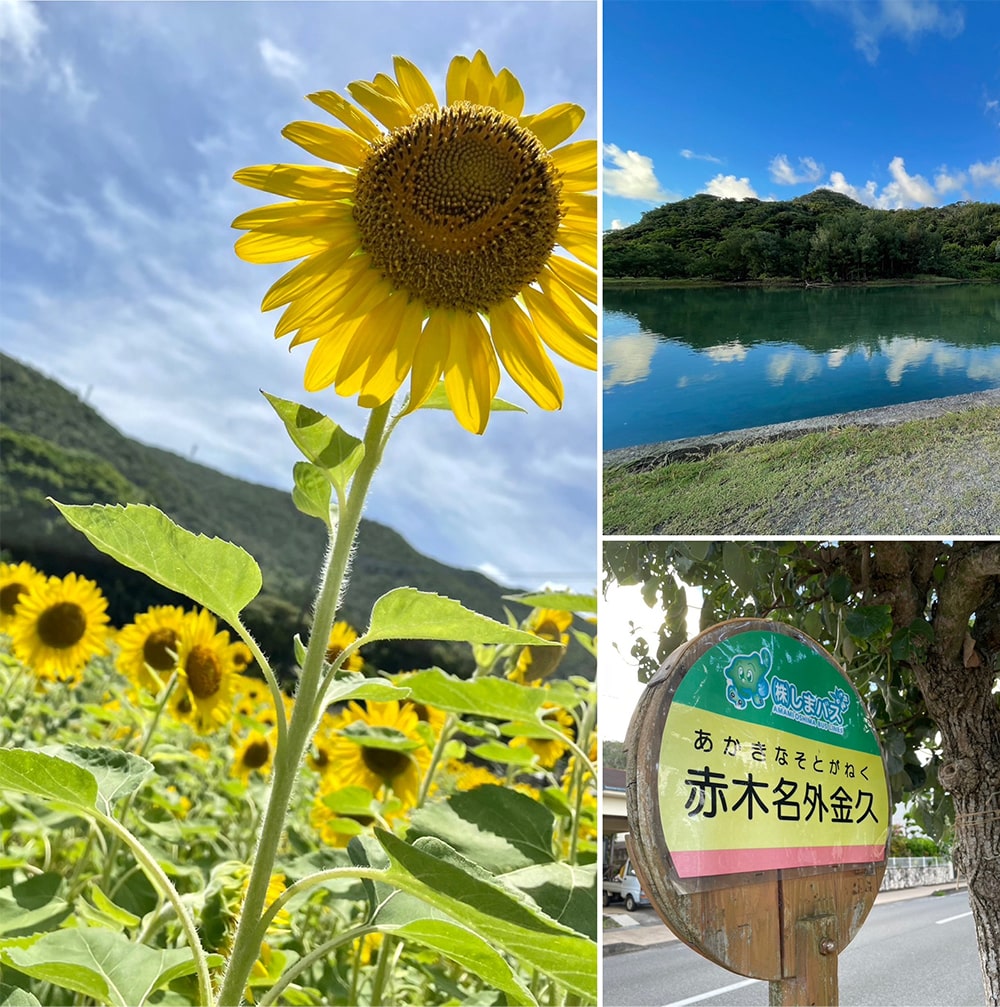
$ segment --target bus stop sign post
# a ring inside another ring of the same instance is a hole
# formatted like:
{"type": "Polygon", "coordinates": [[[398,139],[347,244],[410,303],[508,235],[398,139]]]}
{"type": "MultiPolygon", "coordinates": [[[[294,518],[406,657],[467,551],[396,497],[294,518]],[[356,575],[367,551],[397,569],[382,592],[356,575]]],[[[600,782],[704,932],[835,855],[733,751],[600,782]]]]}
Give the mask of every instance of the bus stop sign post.
{"type": "Polygon", "coordinates": [[[888,783],[880,744],[860,696],[837,662],[817,643],[791,626],[766,620],[735,620],[712,627],[673,652],[649,683],[634,712],[626,739],[626,790],[631,860],[657,912],[681,940],[709,959],[741,975],[769,981],[771,1005],[837,1004],[837,958],[856,934],[872,906],[885,870],[891,818],[888,783]]]}

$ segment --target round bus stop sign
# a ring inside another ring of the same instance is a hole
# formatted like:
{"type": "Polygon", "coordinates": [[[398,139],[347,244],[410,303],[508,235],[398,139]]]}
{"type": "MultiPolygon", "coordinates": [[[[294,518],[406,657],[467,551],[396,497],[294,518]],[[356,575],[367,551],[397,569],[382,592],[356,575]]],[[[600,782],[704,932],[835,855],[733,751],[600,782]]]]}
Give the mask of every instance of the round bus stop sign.
{"type": "Polygon", "coordinates": [[[888,785],[879,742],[858,692],[832,657],[820,645],[792,627],[764,620],[739,620],[712,627],[673,653],[649,684],[634,713],[626,741],[628,760],[626,782],[632,860],[656,909],[677,935],[701,953],[740,974],[779,982],[817,970],[801,960],[815,951],[833,962],[834,990],[836,956],[852,939],[870,909],[884,873],[891,818],[888,785]]]}

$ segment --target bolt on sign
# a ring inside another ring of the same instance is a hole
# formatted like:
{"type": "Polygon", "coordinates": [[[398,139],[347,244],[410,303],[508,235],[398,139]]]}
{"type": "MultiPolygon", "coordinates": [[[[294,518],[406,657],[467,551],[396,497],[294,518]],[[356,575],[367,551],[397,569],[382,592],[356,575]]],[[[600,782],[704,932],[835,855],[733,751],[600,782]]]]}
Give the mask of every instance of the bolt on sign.
{"type": "Polygon", "coordinates": [[[791,626],[763,620],[739,620],[712,627],[673,653],[650,682],[635,711],[627,737],[627,794],[632,861],[657,911],[681,939],[712,960],[741,974],[772,981],[771,1003],[836,1003],[836,956],[853,938],[871,907],[884,872],[891,818],[888,785],[880,745],[860,696],[837,662],[817,643],[791,626]]]}

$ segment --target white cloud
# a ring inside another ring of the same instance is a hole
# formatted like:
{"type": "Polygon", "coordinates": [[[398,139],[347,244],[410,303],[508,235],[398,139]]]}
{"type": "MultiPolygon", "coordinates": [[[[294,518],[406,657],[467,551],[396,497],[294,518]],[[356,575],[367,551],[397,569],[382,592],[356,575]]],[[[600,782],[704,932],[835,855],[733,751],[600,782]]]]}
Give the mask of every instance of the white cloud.
{"type": "Polygon", "coordinates": [[[992,185],[1000,188],[1000,156],[988,164],[981,162],[977,162],[969,167],[969,174],[973,181],[977,185],[992,185]]]}
{"type": "Polygon", "coordinates": [[[605,165],[604,172],[604,192],[609,195],[652,202],[659,202],[667,199],[668,195],[656,178],[652,159],[635,151],[624,151],[614,144],[605,144],[603,148],[605,161],[610,162],[611,166],[605,165]]]}
{"type": "Polygon", "coordinates": [[[696,159],[718,164],[722,164],[723,160],[709,154],[699,154],[687,149],[682,149],[679,154],[686,159],[696,159]]]}
{"type": "Polygon", "coordinates": [[[943,7],[933,0],[882,0],[877,6],[865,0],[851,0],[840,4],[823,3],[821,8],[834,11],[848,17],[854,27],[854,45],[871,64],[877,62],[883,37],[896,36],[911,42],[923,33],[933,33],[952,39],[964,30],[964,15],[960,7],[953,5],[943,7]]]}
{"type": "Polygon", "coordinates": [[[846,195],[866,205],[881,209],[897,209],[939,205],[949,193],[961,191],[969,179],[976,185],[1000,186],[1000,157],[989,163],[978,162],[970,166],[967,171],[953,171],[944,165],[935,175],[933,184],[919,174],[912,175],[907,172],[903,157],[895,156],[888,167],[892,180],[879,191],[877,183],[869,179],[862,188],[849,183],[842,172],[833,171],[827,184],[820,186],[846,195]]]}
{"type": "Polygon", "coordinates": [[[789,162],[787,156],[779,153],[771,162],[769,169],[772,180],[779,184],[788,185],[816,182],[821,178],[824,169],[811,157],[799,158],[800,173],[796,173],[789,162]]]}
{"type": "Polygon", "coordinates": [[[616,218],[611,221],[610,230],[621,230],[625,226],[621,220],[616,218]]]}
{"type": "Polygon", "coordinates": [[[873,181],[868,181],[863,189],[859,189],[847,182],[846,178],[842,172],[835,171],[831,173],[829,183],[818,188],[828,188],[834,191],[848,196],[858,202],[871,206],[877,206],[877,198],[876,194],[877,184],[873,181]]]}
{"type": "Polygon", "coordinates": [[[753,188],[748,177],[738,178],[733,175],[724,176],[720,173],[708,182],[702,191],[711,195],[738,200],[749,198],[758,198],[757,192],[753,188]]]}
{"type": "Polygon", "coordinates": [[[31,0],[0,0],[0,42],[13,48],[20,60],[30,61],[37,55],[39,48],[39,39],[46,28],[38,13],[37,5],[31,0]]]}
{"type": "Polygon", "coordinates": [[[271,75],[281,79],[295,80],[305,67],[302,60],[291,51],[280,47],[267,38],[259,40],[258,46],[261,57],[265,67],[271,75]]]}

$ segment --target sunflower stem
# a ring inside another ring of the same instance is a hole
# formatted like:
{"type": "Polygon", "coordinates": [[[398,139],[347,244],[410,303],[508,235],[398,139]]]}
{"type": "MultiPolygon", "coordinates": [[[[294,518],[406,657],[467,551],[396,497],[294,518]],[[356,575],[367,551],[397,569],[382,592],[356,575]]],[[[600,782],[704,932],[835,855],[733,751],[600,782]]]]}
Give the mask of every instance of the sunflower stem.
{"type": "Polygon", "coordinates": [[[323,666],[330,633],[348,576],[347,572],[371,481],[379,464],[387,437],[386,428],[392,400],[371,411],[364,439],[365,455],[353,478],[335,530],[331,530],[331,542],[315,605],[313,623],[288,732],[276,752],[270,791],[256,850],[252,859],[253,866],[232,950],[216,1003],[222,1007],[239,1007],[266,929],[263,919],[266,896],[278,849],[284,835],[286,814],[299,767],[323,711],[317,708],[323,679],[323,666]]]}

